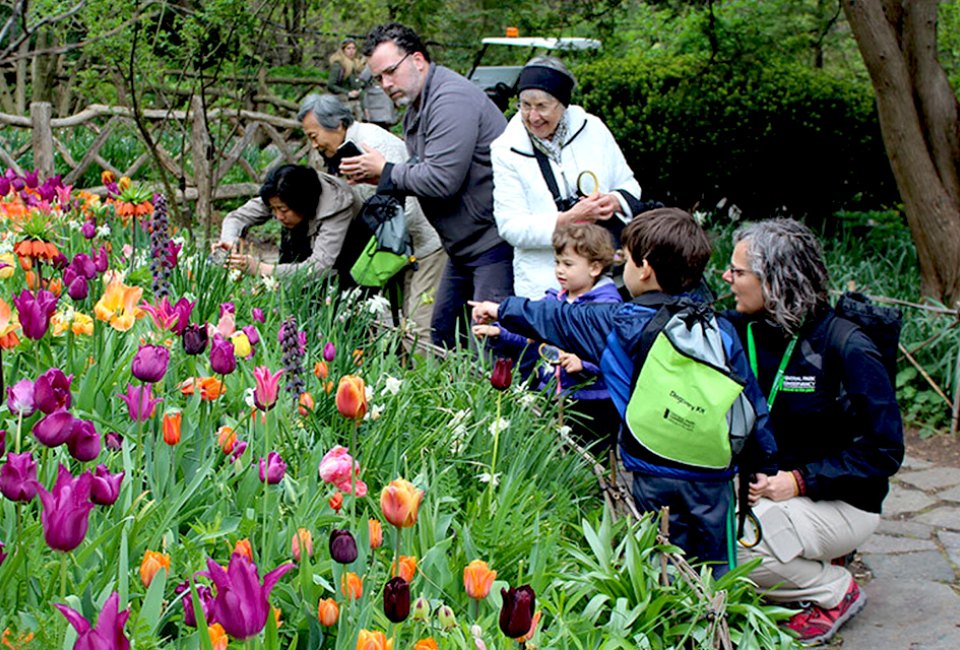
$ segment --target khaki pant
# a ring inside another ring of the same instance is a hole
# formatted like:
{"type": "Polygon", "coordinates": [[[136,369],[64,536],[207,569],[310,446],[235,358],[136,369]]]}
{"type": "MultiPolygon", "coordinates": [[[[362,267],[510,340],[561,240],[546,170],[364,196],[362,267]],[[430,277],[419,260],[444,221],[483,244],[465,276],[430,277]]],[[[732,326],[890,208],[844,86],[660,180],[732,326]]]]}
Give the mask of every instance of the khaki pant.
{"type": "Polygon", "coordinates": [[[760,556],[762,563],[750,576],[765,592],[768,599],[779,602],[806,601],[830,610],[838,605],[849,588],[852,576],[846,568],[832,565],[831,560],[851,552],[868,539],[879,524],[879,515],[860,510],[842,501],[813,501],[806,497],[795,497],[778,503],[763,498],[753,510],[761,523],[763,537],[761,543],[751,549],[739,548],[738,557],[740,564],[760,556]]]}
{"type": "Polygon", "coordinates": [[[403,309],[405,317],[413,322],[415,331],[420,338],[426,341],[430,341],[431,320],[433,310],[435,293],[438,286],[448,259],[445,250],[441,248],[423,258],[418,258],[418,267],[416,271],[408,271],[404,279],[404,302],[403,309]]]}

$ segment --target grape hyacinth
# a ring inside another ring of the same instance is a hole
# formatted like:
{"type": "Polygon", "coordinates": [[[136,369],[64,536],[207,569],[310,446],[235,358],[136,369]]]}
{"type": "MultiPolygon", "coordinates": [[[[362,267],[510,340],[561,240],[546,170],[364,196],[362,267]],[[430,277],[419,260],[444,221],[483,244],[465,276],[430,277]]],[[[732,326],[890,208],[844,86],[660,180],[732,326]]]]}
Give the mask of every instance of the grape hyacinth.
{"type": "Polygon", "coordinates": [[[167,217],[167,202],[163,194],[157,193],[153,196],[154,210],[153,217],[150,227],[151,258],[150,267],[153,277],[152,286],[155,297],[159,299],[169,295],[169,279],[173,266],[171,258],[167,253],[170,246],[169,223],[167,217]]]}
{"type": "Polygon", "coordinates": [[[297,399],[305,390],[305,382],[302,376],[303,372],[303,361],[305,353],[305,333],[299,331],[295,317],[291,316],[284,320],[280,328],[278,337],[281,345],[284,373],[287,378],[285,390],[297,399]]]}

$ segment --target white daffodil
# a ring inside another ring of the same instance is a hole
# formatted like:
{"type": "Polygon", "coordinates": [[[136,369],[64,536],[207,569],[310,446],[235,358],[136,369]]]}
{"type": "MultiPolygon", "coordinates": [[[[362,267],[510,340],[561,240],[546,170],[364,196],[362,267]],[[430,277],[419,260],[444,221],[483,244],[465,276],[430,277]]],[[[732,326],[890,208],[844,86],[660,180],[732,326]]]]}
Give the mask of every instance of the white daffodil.
{"type": "Polygon", "coordinates": [[[389,393],[391,395],[396,396],[399,392],[403,383],[403,381],[388,375],[386,378],[384,387],[381,392],[381,396],[389,393]]]}
{"type": "Polygon", "coordinates": [[[490,423],[488,430],[491,436],[497,435],[497,433],[505,431],[510,425],[510,420],[502,417],[490,423]]]}

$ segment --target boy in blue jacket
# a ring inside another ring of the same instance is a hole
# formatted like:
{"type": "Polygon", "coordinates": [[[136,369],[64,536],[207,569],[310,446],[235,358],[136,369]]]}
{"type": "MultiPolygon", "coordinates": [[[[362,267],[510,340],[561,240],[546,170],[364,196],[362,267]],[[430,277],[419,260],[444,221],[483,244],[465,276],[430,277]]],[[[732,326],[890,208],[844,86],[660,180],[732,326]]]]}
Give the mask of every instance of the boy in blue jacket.
{"type": "MultiPolygon", "coordinates": [[[[573,305],[597,303],[622,303],[622,299],[616,286],[608,273],[612,265],[615,253],[610,232],[601,226],[588,223],[562,226],[554,231],[551,242],[555,253],[555,271],[560,290],[549,288],[542,300],[566,302],[573,305]]],[[[619,418],[596,364],[583,359],[571,352],[560,350],[554,367],[540,365],[539,389],[544,390],[551,386],[551,381],[559,382],[559,390],[575,402],[568,411],[576,416],[569,421],[573,433],[583,444],[590,445],[595,454],[605,453],[615,441],[619,418]],[[594,382],[571,393],[568,389],[587,383],[593,378],[594,382]]],[[[530,356],[531,365],[536,362],[539,342],[512,332],[498,323],[490,325],[473,325],[473,333],[479,337],[486,337],[497,354],[517,358],[530,356]]]]}
{"type": "MultiPolygon", "coordinates": [[[[643,330],[661,307],[689,294],[698,286],[711,252],[709,238],[692,216],[676,208],[661,208],[636,216],[621,234],[627,258],[623,281],[634,300],[624,304],[571,305],[561,302],[509,298],[499,304],[488,302],[474,304],[473,317],[478,324],[498,320],[511,331],[528,337],[545,340],[598,365],[621,420],[620,451],[625,468],[633,473],[633,496],[640,511],[658,511],[662,506],[670,507],[670,539],[694,559],[715,563],[714,576],[722,575],[736,559],[730,552],[733,466],[720,469],[694,467],[659,456],[639,443],[626,425],[627,410],[640,369],[637,364],[643,330]]],[[[744,382],[743,392],[756,414],[754,428],[737,460],[743,470],[765,475],[776,472],[774,439],[769,429],[766,404],[734,330],[726,319],[717,318],[728,368],[744,382]]]]}

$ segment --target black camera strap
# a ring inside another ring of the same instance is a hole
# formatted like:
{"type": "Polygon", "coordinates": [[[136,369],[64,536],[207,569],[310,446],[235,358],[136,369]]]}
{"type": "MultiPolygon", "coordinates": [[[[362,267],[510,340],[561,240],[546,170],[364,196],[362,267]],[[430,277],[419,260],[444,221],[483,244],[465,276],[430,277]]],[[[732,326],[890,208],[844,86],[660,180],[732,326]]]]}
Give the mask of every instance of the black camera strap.
{"type": "Polygon", "coordinates": [[[549,161],[547,157],[531,140],[532,149],[544,179],[557,207],[559,211],[564,211],[564,200],[561,194],[549,161]]]}

